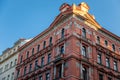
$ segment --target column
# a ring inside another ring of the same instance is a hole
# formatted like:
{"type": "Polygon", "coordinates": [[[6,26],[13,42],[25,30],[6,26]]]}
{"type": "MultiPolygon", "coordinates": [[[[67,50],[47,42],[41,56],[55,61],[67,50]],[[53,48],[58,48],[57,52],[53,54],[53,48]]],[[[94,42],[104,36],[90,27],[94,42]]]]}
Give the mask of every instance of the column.
{"type": "Polygon", "coordinates": [[[64,72],[64,63],[62,63],[62,79],[64,76],[63,77],[64,72]]]}
{"type": "Polygon", "coordinates": [[[54,66],[54,80],[56,77],[56,66],[54,66]]]}

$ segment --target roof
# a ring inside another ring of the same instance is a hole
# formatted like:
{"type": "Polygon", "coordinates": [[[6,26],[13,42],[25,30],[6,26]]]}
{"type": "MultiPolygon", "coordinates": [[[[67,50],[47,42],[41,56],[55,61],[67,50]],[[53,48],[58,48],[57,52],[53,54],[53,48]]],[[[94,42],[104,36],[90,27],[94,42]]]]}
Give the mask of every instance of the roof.
{"type": "Polygon", "coordinates": [[[90,8],[85,2],[83,2],[78,5],[73,4],[72,6],[68,5],[70,4],[64,3],[61,5],[59,11],[60,9],[60,13],[55,19],[52,23],[46,30],[39,34],[30,41],[23,45],[19,50],[20,51],[21,50],[30,44],[43,35],[53,28],[58,22],[59,24],[60,19],[61,20],[66,16],[70,14],[74,14],[81,17],[82,18],[86,20],[86,22],[87,22],[93,25],[98,29],[101,30],[106,33],[118,40],[120,41],[120,37],[103,28],[102,28],[98,22],[96,21],[94,16],[88,13],[90,12],[88,12],[90,8]]]}

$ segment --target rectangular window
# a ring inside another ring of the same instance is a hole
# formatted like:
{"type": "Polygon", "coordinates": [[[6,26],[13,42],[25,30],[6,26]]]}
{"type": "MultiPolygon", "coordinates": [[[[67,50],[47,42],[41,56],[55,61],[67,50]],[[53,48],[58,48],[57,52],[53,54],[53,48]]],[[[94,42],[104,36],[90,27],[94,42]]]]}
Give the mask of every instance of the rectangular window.
{"type": "Polygon", "coordinates": [[[26,74],[27,68],[26,66],[24,69],[24,76],[26,74]]]}
{"type": "Polygon", "coordinates": [[[99,74],[99,80],[104,80],[103,77],[103,75],[101,74],[99,74]]]}
{"type": "Polygon", "coordinates": [[[61,78],[62,76],[62,65],[61,64],[57,66],[57,78],[61,78]]]}
{"type": "Polygon", "coordinates": [[[110,68],[110,62],[109,58],[106,57],[106,67],[110,68]]]}
{"type": "Polygon", "coordinates": [[[14,80],[14,71],[11,75],[11,80],[14,80]]]}
{"type": "Polygon", "coordinates": [[[50,80],[50,74],[48,72],[46,75],[46,80],[50,80]]]}
{"type": "Polygon", "coordinates": [[[10,75],[8,75],[7,80],[9,80],[10,75]]]}
{"type": "Polygon", "coordinates": [[[42,75],[40,75],[39,78],[39,80],[42,80],[42,75]]]}
{"type": "Polygon", "coordinates": [[[39,68],[37,67],[38,65],[38,60],[36,60],[35,63],[35,69],[39,68]]]}
{"type": "Polygon", "coordinates": [[[42,57],[41,60],[41,66],[44,66],[44,57],[42,57]]]}
{"type": "Polygon", "coordinates": [[[112,78],[110,77],[108,77],[108,80],[112,80],[112,78]]]}
{"type": "Polygon", "coordinates": [[[51,60],[51,54],[48,54],[48,64],[51,60]]]}
{"type": "Polygon", "coordinates": [[[17,63],[17,59],[15,59],[14,65],[18,64],[17,63]]]}
{"type": "Polygon", "coordinates": [[[10,63],[10,67],[11,69],[12,65],[13,62],[10,63]]]}
{"type": "Polygon", "coordinates": [[[4,67],[0,68],[0,73],[2,73],[3,69],[3,68],[4,67]]]}
{"type": "Polygon", "coordinates": [[[97,57],[97,62],[100,64],[102,64],[101,54],[98,54],[97,57]]]}
{"type": "Polygon", "coordinates": [[[32,70],[32,63],[31,63],[29,68],[29,72],[33,71],[32,70]]]}
{"type": "Polygon", "coordinates": [[[6,77],[5,77],[3,78],[2,79],[2,80],[6,80],[6,77]]]}
{"type": "Polygon", "coordinates": [[[117,63],[118,62],[114,61],[114,70],[117,71],[118,70],[117,63]]]}
{"type": "Polygon", "coordinates": [[[5,64],[5,70],[7,70],[9,65],[8,63],[6,66],[5,64]]]}
{"type": "Polygon", "coordinates": [[[18,69],[17,72],[17,78],[18,78],[20,73],[20,69],[18,69]]]}

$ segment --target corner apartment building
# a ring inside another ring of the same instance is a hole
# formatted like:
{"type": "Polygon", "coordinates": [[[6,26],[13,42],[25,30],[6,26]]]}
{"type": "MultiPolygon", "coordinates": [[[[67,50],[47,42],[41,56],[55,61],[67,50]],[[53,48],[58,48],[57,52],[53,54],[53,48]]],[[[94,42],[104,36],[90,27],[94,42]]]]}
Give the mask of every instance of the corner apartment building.
{"type": "Polygon", "coordinates": [[[22,46],[19,50],[20,53],[18,57],[18,61],[16,69],[16,79],[19,80],[120,80],[120,37],[105,29],[100,26],[95,19],[95,17],[89,13],[89,6],[85,3],[83,2],[78,5],[72,4],[74,5],[70,5],[65,3],[60,7],[60,13],[55,19],[49,27],[44,31],[35,37],[29,42],[22,46]]]}
{"type": "Polygon", "coordinates": [[[14,80],[15,70],[17,62],[18,56],[18,48],[22,46],[24,44],[30,40],[20,39],[14,43],[13,47],[9,48],[7,48],[7,49],[3,51],[2,55],[0,55],[0,80],[14,80]]]}

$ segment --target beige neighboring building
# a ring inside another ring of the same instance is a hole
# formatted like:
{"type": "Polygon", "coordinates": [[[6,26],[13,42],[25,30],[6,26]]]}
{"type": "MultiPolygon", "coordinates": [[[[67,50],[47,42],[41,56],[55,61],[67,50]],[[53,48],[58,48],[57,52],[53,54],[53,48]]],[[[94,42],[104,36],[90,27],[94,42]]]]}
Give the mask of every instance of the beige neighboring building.
{"type": "Polygon", "coordinates": [[[20,39],[14,43],[13,47],[9,48],[8,48],[5,50],[3,52],[0,56],[0,80],[14,80],[14,74],[17,61],[18,55],[18,48],[22,46],[24,44],[30,40],[31,39],[28,40],[24,39],[20,39]]]}

